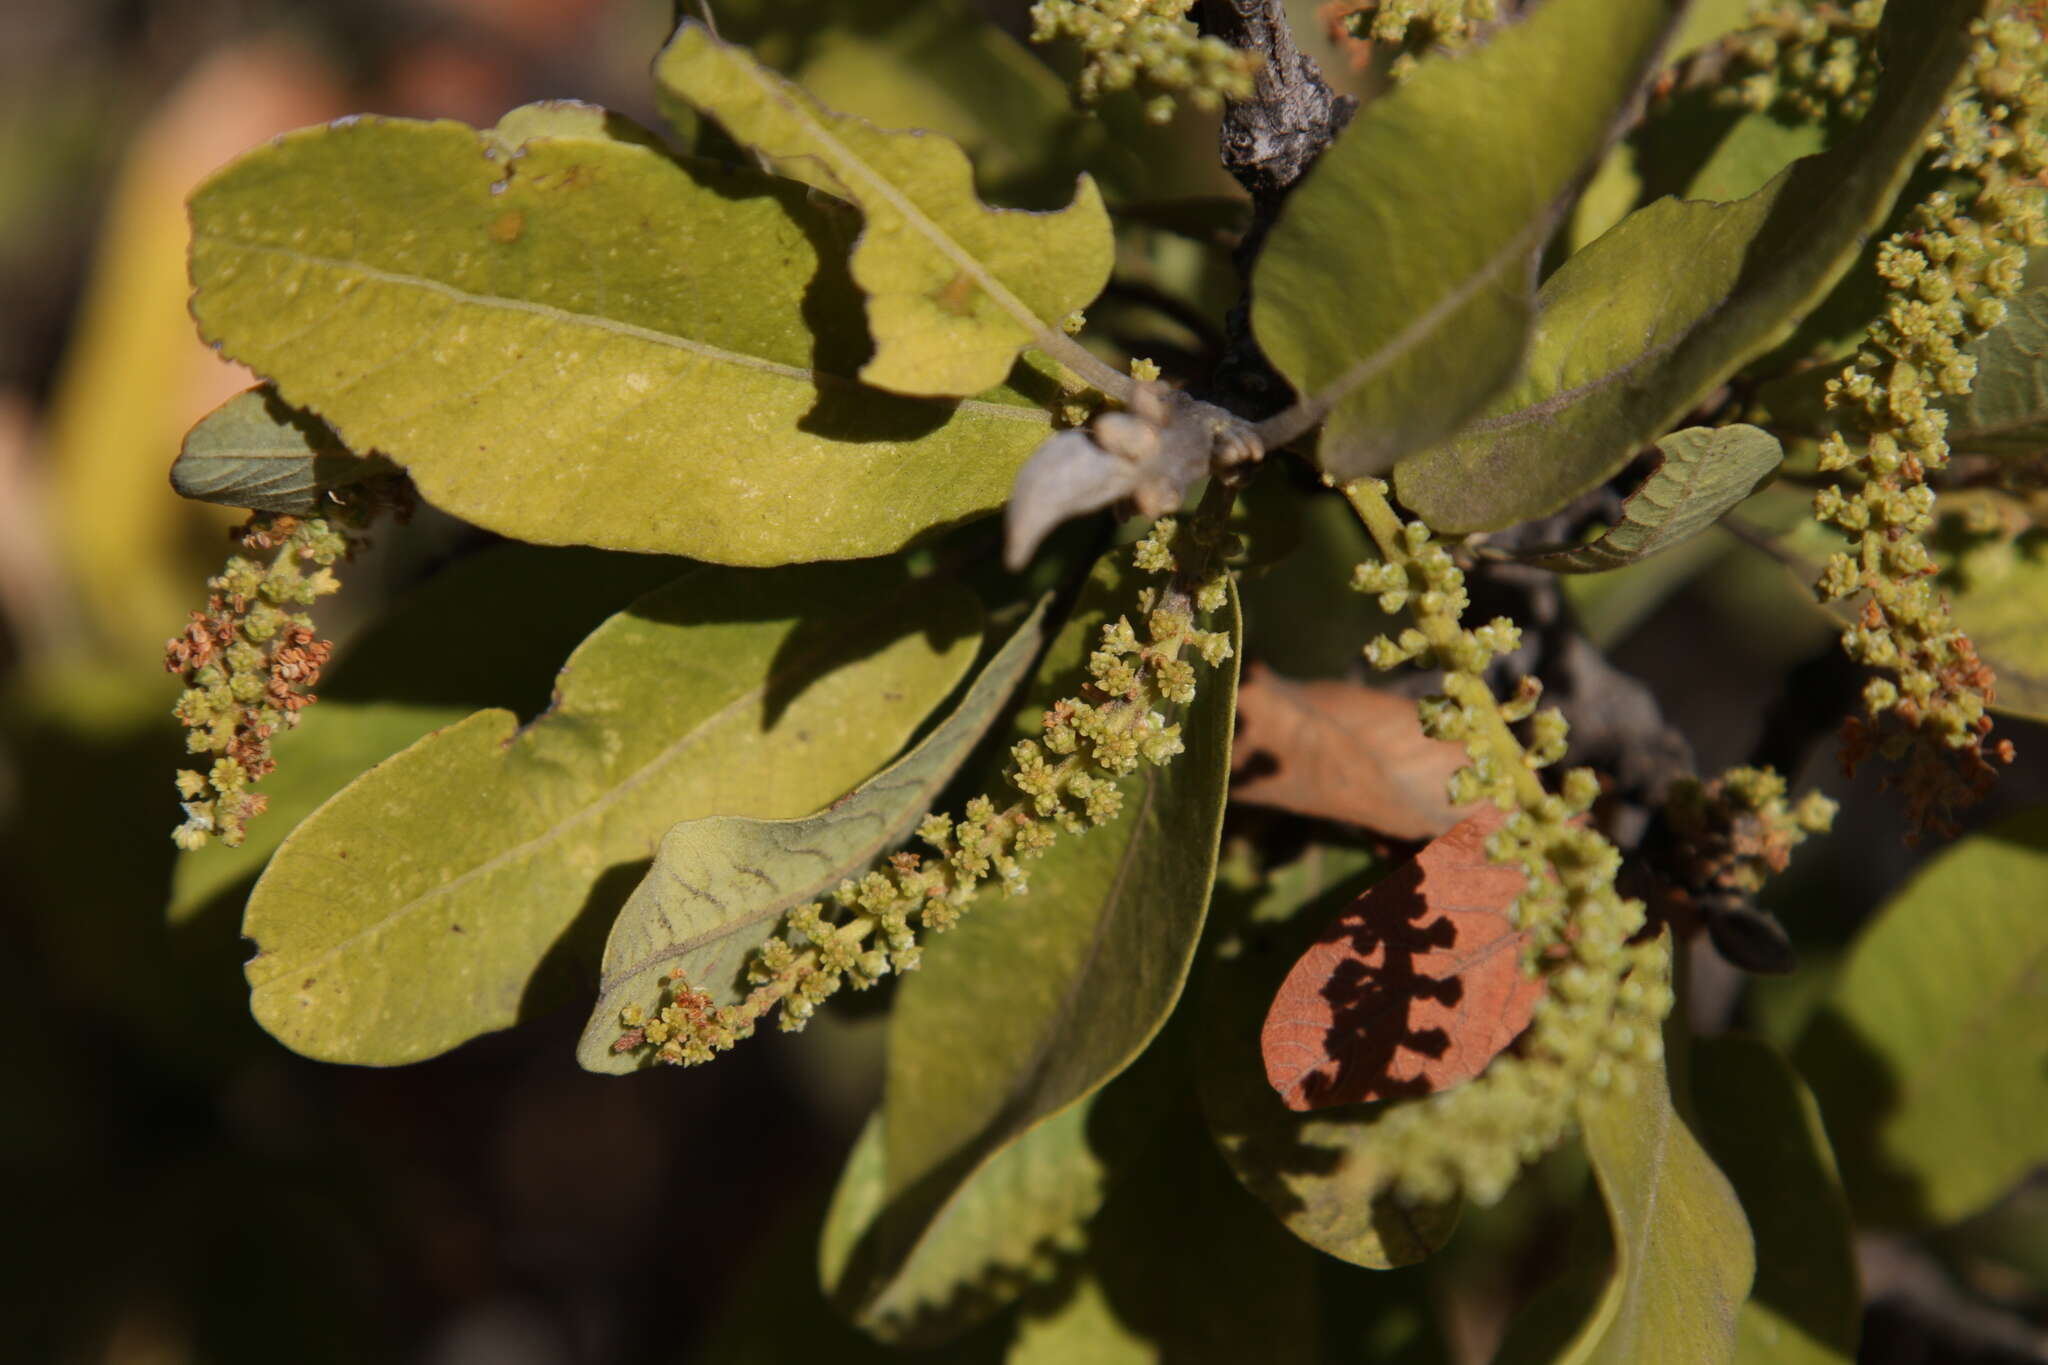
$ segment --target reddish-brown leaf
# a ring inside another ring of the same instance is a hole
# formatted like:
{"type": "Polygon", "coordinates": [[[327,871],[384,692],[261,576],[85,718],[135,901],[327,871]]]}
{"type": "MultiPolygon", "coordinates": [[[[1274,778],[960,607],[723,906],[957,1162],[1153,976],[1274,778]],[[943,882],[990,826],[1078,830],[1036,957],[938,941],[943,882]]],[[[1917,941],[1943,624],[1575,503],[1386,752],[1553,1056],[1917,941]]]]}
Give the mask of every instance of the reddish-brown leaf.
{"type": "Polygon", "coordinates": [[[1268,1081],[1291,1109],[1301,1110],[1442,1091],[1474,1077],[1526,1027],[1543,986],[1520,971],[1521,935],[1505,915],[1523,887],[1523,872],[1487,861],[1484,842],[1503,817],[1488,805],[1431,843],[1406,865],[1359,897],[1296,963],[1273,1000],[1261,1035],[1268,1081]]]}
{"type": "Polygon", "coordinates": [[[1233,799],[1356,824],[1400,840],[1429,839],[1450,829],[1469,809],[1452,806],[1445,793],[1450,776],[1467,761],[1462,746],[1425,737],[1412,699],[1338,681],[1294,682],[1256,664],[1246,674],[1239,691],[1239,719],[1233,759],[1233,799]]]}

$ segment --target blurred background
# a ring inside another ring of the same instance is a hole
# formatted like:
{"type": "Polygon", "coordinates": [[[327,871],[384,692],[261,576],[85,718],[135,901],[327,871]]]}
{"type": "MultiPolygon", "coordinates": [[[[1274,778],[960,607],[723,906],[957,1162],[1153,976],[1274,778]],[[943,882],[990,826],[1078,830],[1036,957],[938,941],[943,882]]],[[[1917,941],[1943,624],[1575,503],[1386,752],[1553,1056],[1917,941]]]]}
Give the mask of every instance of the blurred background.
{"type": "MultiPolygon", "coordinates": [[[[580,1015],[541,1021],[393,1072],[323,1066],[289,1054],[249,1020],[235,903],[167,923],[181,740],[159,654],[226,555],[233,513],[178,500],[165,477],[186,427],[251,380],[196,341],[186,310],[184,195],[236,153],[289,128],[361,111],[489,124],[528,100],[573,95],[656,124],[645,67],[671,25],[670,0],[87,0],[61,5],[0,0],[0,1030],[0,1294],[8,1358],[42,1362],[423,1361],[437,1364],[784,1359],[799,1339],[859,1359],[860,1340],[829,1323],[815,1287],[814,1232],[842,1158],[875,1095],[879,1039],[872,1009],[834,1009],[797,1041],[767,1034],[713,1067],[622,1082],[585,1076],[572,1062],[580,1015]]],[[[1711,770],[1750,753],[1787,669],[1828,656],[1828,631],[1779,568],[1722,540],[1589,591],[1578,604],[1623,664],[1650,679],[1711,770]]],[[[1850,800],[1836,836],[1807,850],[1775,896],[1813,971],[1760,991],[1709,982],[1721,1016],[1791,1038],[1845,938],[1909,866],[1892,802],[1863,782],[1849,795],[1823,746],[1806,776],[1850,800]]],[[[1479,1361],[1548,1264],[1540,1244],[1583,1178],[1568,1171],[1464,1233],[1438,1266],[1386,1276],[1388,1294],[1433,1306],[1448,1359],[1479,1361]]],[[[1295,569],[1330,587],[1306,594],[1283,575],[1246,586],[1255,625],[1249,652],[1298,677],[1351,668],[1358,599],[1342,595],[1343,566],[1365,553],[1343,517],[1311,525],[1295,569]]],[[[1908,1268],[2004,1290],[2001,1303],[2035,1310],[2048,1273],[2048,1198],[2037,1184],[1908,1268]]],[[[429,513],[359,562],[320,621],[342,643],[387,602],[486,538],[429,513]]],[[[1952,1339],[1878,1303],[1873,1361],[1953,1360],[1952,1339]]],[[[2041,797],[2042,779],[2017,773],[1972,825],[2041,797]]],[[[1171,144],[1197,162],[1209,155],[1214,125],[1184,115],[1171,144]]],[[[1024,31],[1024,0],[982,6],[1014,35],[1024,31]]],[[[2048,753],[2048,734],[2012,725],[2026,762],[2048,753]]],[[[767,7],[732,2],[735,23],[767,7]]]]}

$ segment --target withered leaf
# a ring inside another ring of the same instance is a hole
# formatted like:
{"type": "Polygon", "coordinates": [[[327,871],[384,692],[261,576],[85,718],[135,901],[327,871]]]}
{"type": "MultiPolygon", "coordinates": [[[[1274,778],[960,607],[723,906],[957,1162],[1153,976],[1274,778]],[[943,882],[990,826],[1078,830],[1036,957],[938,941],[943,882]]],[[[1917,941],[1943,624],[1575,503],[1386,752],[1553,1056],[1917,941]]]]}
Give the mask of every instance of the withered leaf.
{"type": "Polygon", "coordinates": [[[1521,870],[1489,862],[1484,843],[1504,817],[1489,805],[1430,843],[1408,864],[1361,895],[1296,963],[1276,994],[1261,1034],[1268,1083],[1296,1111],[1444,1091],[1475,1076],[1526,1027],[1543,985],[1520,970],[1521,933],[1511,926],[1506,913],[1524,886],[1521,870]]]}
{"type": "Polygon", "coordinates": [[[1469,809],[1453,806],[1446,795],[1449,778],[1467,760],[1462,746],[1425,737],[1412,699],[1340,681],[1295,682],[1254,664],[1241,685],[1231,793],[1236,800],[1359,825],[1400,840],[1429,839],[1449,831],[1469,809]]]}

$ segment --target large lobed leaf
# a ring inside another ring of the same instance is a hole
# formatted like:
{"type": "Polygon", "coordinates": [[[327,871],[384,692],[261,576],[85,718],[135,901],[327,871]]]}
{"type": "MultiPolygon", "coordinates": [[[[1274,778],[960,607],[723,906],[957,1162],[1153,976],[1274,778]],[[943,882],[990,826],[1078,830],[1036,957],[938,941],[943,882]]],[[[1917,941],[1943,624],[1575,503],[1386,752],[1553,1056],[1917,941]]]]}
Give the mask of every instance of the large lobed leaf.
{"type": "Polygon", "coordinates": [[[1890,0],[1881,33],[1886,66],[1870,113],[1851,135],[1824,154],[1795,162],[1749,198],[1725,204],[1663,198],[1639,210],[1564,263],[1543,285],[1525,375],[1453,440],[1405,459],[1395,473],[1399,498],[1439,532],[1457,533],[1496,528],[1548,513],[1611,475],[1743,364],[1775,346],[1831,288],[1887,213],[1924,147],[1924,137],[1972,49],[1968,24],[1983,8],[1982,0],[1890,0]]]}
{"type": "Polygon", "coordinates": [[[1007,389],[958,403],[905,399],[856,382],[866,351],[859,293],[845,276],[846,215],[792,182],[668,157],[595,109],[515,110],[491,133],[448,122],[360,119],[292,133],[239,159],[193,195],[193,311],[204,336],[275,383],[285,401],[323,417],[351,450],[377,450],[408,469],[428,502],[521,540],[655,551],[749,566],[889,553],[927,530],[999,507],[1017,469],[1050,428],[1045,410],[1007,389]]]}
{"type": "Polygon", "coordinates": [[[1549,0],[1524,21],[1503,28],[1473,54],[1426,64],[1396,91],[1367,105],[1295,189],[1261,252],[1253,277],[1252,323],[1261,348],[1295,389],[1306,414],[1324,418],[1317,459],[1340,480],[1383,471],[1399,456],[1445,435],[1515,378],[1527,344],[1539,253],[1656,59],[1681,7],[1661,0],[1549,0]]]}
{"type": "MultiPolygon", "coordinates": [[[[1116,1077],[1145,1049],[1179,998],[1207,910],[1226,791],[1236,671],[1235,660],[1202,673],[1199,695],[1183,719],[1185,752],[1164,769],[1147,765],[1123,781],[1123,807],[1118,818],[1081,836],[1067,835],[1029,866],[1029,896],[1006,906],[992,890],[957,929],[930,941],[921,969],[904,980],[890,1019],[890,1044],[880,1131],[887,1162],[881,1192],[863,1201],[872,1216],[838,1234],[845,1246],[828,1288],[850,1316],[876,1331],[913,1320],[978,1267],[948,1246],[949,1229],[984,1179],[1004,1178],[1009,1151],[1116,1077]]],[[[1043,707],[1074,692],[1104,623],[1131,609],[1135,586],[1113,556],[1100,562],[1074,615],[1050,648],[1021,718],[1034,724],[1043,707]]],[[[1242,641],[1234,596],[1221,626],[1242,641]]]]}
{"type": "Polygon", "coordinates": [[[860,207],[864,228],[850,258],[851,278],[867,295],[867,320],[876,351],[860,372],[865,382],[904,393],[938,395],[972,394],[1001,383],[1025,345],[1064,350],[1060,320],[1093,300],[1107,281],[1115,252],[1108,216],[1094,182],[1083,175],[1071,206],[1048,214],[988,208],[975,194],[972,168],[960,146],[935,133],[883,131],[859,118],[835,114],[737,47],[721,42],[700,23],[685,22],[656,62],[656,75],[668,95],[699,109],[786,174],[814,183],[860,207]]]}
{"type": "Polygon", "coordinates": [[[2048,870],[2048,807],[2037,806],[1949,848],[1923,866],[1858,938],[1825,1006],[1796,1045],[1796,1059],[1814,1087],[1842,1164],[1844,1183],[1861,1218],[1908,1227],[1952,1222],[1981,1209],[2048,1156],[2048,1090],[2041,1063],[2048,1051],[2048,870]]]}
{"type": "Polygon", "coordinates": [[[421,1059],[523,1018],[596,963],[596,938],[674,821],[718,813],[794,817],[830,802],[879,767],[968,668],[978,647],[979,604],[960,586],[935,580],[908,581],[895,561],[762,572],[698,568],[605,623],[569,659],[550,710],[523,727],[511,711],[485,710],[433,734],[366,773],[299,826],[279,849],[250,899],[244,927],[259,949],[246,967],[257,1019],[286,1045],[315,1058],[383,1065],[421,1059]]]}
{"type": "Polygon", "coordinates": [[[383,458],[355,456],[316,418],[286,406],[269,386],[260,386],[233,397],[196,424],[187,434],[169,475],[173,489],[186,498],[267,512],[312,515],[322,510],[329,492],[393,470],[383,458]]]}
{"type": "Polygon", "coordinates": [[[663,836],[653,864],[618,916],[606,942],[598,998],[579,1046],[578,1059],[586,1069],[619,1074],[640,1068],[644,1059],[614,1052],[623,1007],[656,1003],[669,973],[680,968],[688,983],[726,1005],[745,996],[745,960],[776,928],[784,914],[867,872],[880,854],[902,841],[988,730],[1045,643],[1043,602],[986,664],[953,712],[902,758],[830,806],[802,819],[773,821],[724,814],[680,823],[663,836]]]}

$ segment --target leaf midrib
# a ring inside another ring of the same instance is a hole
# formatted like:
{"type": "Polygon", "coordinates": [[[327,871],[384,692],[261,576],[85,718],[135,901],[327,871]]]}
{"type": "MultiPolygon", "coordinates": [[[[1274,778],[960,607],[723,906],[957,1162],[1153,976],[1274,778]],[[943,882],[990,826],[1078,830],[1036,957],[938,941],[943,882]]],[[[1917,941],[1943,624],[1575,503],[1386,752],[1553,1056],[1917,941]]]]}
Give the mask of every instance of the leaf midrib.
{"type": "MultiPolygon", "coordinates": [[[[597,314],[576,311],[530,300],[471,292],[432,277],[387,270],[357,260],[327,256],[210,233],[201,240],[241,252],[275,256],[312,267],[354,275],[372,282],[434,294],[459,304],[531,315],[557,324],[580,327],[689,353],[719,364],[742,368],[809,385],[834,384],[865,391],[869,388],[857,380],[825,370],[790,365],[597,314]]],[[[889,398],[903,402],[943,402],[974,414],[1047,425],[1049,418],[1037,407],[976,399],[932,400],[888,393],[889,398]]]]}

